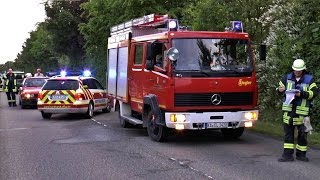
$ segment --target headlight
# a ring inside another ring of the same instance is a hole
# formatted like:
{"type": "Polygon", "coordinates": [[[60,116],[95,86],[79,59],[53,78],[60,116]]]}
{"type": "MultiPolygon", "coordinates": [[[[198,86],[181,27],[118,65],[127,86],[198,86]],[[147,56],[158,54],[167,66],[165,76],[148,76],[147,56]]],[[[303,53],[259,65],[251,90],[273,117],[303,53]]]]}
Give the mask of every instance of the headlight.
{"type": "Polygon", "coordinates": [[[256,112],[245,112],[244,116],[245,120],[257,120],[258,116],[258,113],[256,112]]]}
{"type": "Polygon", "coordinates": [[[184,122],[186,121],[186,115],[182,114],[171,114],[170,117],[170,121],[173,122],[181,122],[179,123],[184,122]]]}
{"type": "Polygon", "coordinates": [[[25,94],[25,97],[29,99],[31,96],[30,94],[25,94]]]}

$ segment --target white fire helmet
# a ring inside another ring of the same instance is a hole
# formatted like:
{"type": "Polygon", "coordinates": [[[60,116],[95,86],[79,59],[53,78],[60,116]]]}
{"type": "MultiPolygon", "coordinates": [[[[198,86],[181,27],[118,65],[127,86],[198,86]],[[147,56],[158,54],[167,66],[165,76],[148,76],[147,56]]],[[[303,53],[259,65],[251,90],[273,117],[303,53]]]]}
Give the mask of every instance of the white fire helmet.
{"type": "Polygon", "coordinates": [[[293,62],[292,69],[296,71],[301,71],[306,69],[306,67],[305,62],[301,59],[297,59],[293,62]]]}

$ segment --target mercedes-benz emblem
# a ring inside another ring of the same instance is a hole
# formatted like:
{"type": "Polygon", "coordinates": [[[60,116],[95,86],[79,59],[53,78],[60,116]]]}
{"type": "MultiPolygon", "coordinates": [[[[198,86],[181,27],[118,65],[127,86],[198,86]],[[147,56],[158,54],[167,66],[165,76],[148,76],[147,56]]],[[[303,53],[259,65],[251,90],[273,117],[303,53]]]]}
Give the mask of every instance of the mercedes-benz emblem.
{"type": "Polygon", "coordinates": [[[211,101],[213,105],[219,105],[221,102],[221,96],[218,94],[214,94],[213,96],[212,94],[211,101]]]}

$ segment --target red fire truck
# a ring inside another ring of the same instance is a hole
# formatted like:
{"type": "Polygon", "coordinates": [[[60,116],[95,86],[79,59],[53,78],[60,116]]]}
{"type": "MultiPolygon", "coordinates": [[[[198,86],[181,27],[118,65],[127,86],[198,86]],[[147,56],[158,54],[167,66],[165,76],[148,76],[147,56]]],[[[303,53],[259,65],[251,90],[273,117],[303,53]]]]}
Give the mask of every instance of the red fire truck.
{"type": "MultiPolygon", "coordinates": [[[[258,90],[254,65],[254,56],[253,47],[248,34],[243,32],[242,23],[238,21],[231,21],[232,26],[223,32],[205,31],[189,31],[187,27],[179,26],[178,19],[171,19],[166,15],[158,15],[150,14],[112,27],[108,43],[107,84],[107,91],[114,110],[118,111],[121,127],[127,127],[131,124],[137,125],[141,124],[146,130],[153,141],[164,141],[172,131],[189,130],[220,129],[223,135],[228,138],[237,138],[241,136],[245,128],[252,127],[258,118],[258,109],[257,105],[258,95],[258,90]]],[[[264,55],[265,51],[260,54],[264,55]]]]}

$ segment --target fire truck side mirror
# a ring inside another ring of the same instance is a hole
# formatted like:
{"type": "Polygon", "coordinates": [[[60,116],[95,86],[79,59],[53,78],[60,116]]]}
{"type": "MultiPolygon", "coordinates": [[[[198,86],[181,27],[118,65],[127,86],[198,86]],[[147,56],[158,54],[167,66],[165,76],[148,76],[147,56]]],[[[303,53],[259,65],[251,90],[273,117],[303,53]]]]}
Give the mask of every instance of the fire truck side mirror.
{"type": "Polygon", "coordinates": [[[265,44],[261,44],[260,47],[259,54],[261,62],[262,61],[266,61],[266,45],[265,44]]]}
{"type": "Polygon", "coordinates": [[[177,48],[173,47],[169,49],[167,53],[168,58],[172,61],[174,62],[178,60],[176,59],[179,59],[179,50],[177,48]]]}

